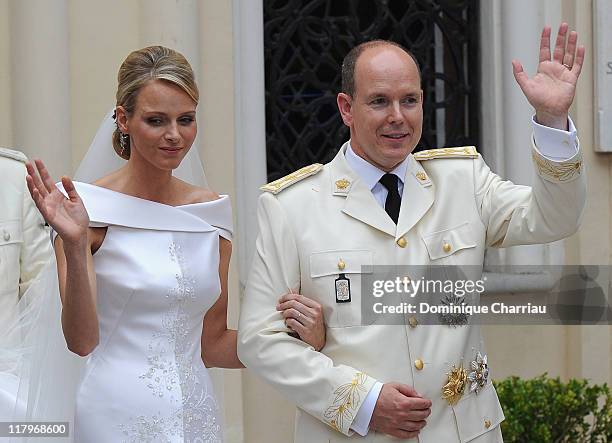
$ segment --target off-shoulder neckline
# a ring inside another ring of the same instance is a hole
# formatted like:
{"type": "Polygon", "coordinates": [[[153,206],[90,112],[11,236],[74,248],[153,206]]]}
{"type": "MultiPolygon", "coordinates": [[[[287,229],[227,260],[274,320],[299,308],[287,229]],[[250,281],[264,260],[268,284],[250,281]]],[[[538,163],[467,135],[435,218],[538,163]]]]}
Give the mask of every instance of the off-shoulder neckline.
{"type": "Polygon", "coordinates": [[[146,202],[166,207],[173,208],[183,208],[191,206],[211,204],[220,202],[229,198],[229,196],[225,194],[221,194],[217,199],[201,202],[190,203],[179,205],[171,205],[142,198],[134,196],[124,193],[100,186],[89,183],[74,181],[75,185],[90,187],[102,190],[113,194],[117,194],[123,197],[143,202],[146,202]]]}

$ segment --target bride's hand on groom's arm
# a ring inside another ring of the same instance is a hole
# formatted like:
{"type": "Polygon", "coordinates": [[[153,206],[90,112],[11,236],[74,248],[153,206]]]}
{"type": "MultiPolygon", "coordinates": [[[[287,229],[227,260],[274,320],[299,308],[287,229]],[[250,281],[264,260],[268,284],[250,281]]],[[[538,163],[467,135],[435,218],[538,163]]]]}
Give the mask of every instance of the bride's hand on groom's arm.
{"type": "Polygon", "coordinates": [[[326,330],[322,306],[314,300],[300,294],[294,293],[289,293],[282,296],[279,300],[276,307],[281,313],[287,326],[298,335],[300,339],[312,346],[315,350],[319,351],[324,347],[326,340],[326,330]]]}

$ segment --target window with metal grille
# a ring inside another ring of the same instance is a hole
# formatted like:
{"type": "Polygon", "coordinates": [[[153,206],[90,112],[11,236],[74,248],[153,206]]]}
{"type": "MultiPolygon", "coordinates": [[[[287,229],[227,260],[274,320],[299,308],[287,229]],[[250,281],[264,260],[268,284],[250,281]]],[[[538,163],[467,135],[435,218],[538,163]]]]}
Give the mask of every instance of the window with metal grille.
{"type": "Polygon", "coordinates": [[[448,146],[477,145],[479,141],[478,26],[478,0],[264,0],[264,45],[265,49],[267,173],[270,182],[303,166],[316,162],[324,163],[332,159],[341,144],[349,138],[348,129],[342,123],[336,104],[336,94],[341,90],[341,60],[351,48],[362,42],[375,39],[391,40],[402,44],[414,53],[421,67],[424,96],[424,117],[423,136],[416,150],[448,146]]]}

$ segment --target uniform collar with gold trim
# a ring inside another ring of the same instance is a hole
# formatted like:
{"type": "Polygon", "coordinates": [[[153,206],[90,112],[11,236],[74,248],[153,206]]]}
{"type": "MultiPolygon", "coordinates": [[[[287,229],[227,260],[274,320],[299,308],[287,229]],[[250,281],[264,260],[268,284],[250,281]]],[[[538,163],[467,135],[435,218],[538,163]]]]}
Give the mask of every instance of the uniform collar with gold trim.
{"type": "MultiPolygon", "coordinates": [[[[365,186],[372,190],[386,172],[381,170],[356,154],[348,141],[344,155],[348,164],[357,174],[361,179],[365,186]]],[[[402,188],[408,165],[408,158],[406,158],[395,168],[390,173],[395,175],[402,181],[402,188]]]]}
{"type": "MultiPolygon", "coordinates": [[[[353,153],[352,159],[349,151],[350,145],[350,141],[344,144],[330,164],[332,172],[332,194],[339,196],[347,196],[357,179],[367,188],[371,191],[384,173],[377,168],[353,153]]],[[[424,187],[428,187],[432,185],[431,180],[419,162],[416,161],[411,153],[407,158],[396,167],[392,172],[397,175],[405,186],[406,181],[413,177],[420,186],[424,187]]]]}

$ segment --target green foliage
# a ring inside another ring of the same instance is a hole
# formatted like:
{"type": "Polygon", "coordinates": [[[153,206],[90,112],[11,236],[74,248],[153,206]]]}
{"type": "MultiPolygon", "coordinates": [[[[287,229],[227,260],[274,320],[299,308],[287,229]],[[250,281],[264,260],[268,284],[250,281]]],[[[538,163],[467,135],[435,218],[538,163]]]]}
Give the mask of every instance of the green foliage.
{"type": "Polygon", "coordinates": [[[545,374],[530,380],[525,380],[514,376],[494,383],[506,417],[502,425],[502,431],[505,443],[535,443],[564,442],[597,443],[612,442],[612,396],[608,385],[589,385],[587,380],[571,380],[563,383],[559,378],[548,378],[545,374]]]}

